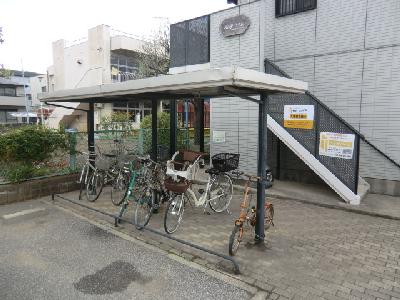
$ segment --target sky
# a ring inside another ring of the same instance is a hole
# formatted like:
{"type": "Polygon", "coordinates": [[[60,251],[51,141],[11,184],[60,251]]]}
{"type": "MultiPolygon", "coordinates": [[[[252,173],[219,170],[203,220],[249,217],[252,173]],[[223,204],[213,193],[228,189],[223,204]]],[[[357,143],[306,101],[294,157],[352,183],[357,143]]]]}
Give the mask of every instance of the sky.
{"type": "Polygon", "coordinates": [[[106,24],[115,29],[142,37],[151,35],[167,18],[169,22],[173,23],[200,16],[231,7],[226,0],[117,0],[111,1],[97,0],[0,0],[0,25],[3,29],[3,38],[5,42],[0,45],[0,63],[6,68],[45,73],[48,66],[52,65],[52,42],[61,39],[72,41],[82,38],[87,37],[87,30],[101,24],[106,24]]]}

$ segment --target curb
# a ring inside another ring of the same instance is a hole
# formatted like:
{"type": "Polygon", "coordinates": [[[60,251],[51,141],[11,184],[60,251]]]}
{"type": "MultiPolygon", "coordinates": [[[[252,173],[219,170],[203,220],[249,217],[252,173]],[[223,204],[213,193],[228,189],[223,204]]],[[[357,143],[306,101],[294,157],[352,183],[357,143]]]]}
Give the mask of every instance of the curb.
{"type": "MultiPolygon", "coordinates": [[[[304,199],[297,198],[289,196],[285,196],[280,194],[275,194],[269,191],[267,197],[282,200],[290,200],[302,203],[331,209],[335,209],[353,213],[375,217],[377,217],[392,220],[400,221],[400,217],[396,216],[390,215],[369,211],[353,208],[335,204],[320,203],[304,199]]],[[[233,183],[233,190],[244,191],[244,187],[233,183]]],[[[203,184],[204,186],[208,182],[204,180],[194,180],[193,183],[198,184],[203,184]]],[[[251,188],[251,192],[256,192],[256,188],[251,188]]],[[[267,190],[268,192],[268,187],[267,190]]]]}

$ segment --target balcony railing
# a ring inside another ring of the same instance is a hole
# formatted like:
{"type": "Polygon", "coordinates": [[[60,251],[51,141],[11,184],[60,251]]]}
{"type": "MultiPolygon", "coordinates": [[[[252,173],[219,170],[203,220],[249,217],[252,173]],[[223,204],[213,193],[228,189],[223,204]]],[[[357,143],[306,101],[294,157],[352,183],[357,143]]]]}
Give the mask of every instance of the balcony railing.
{"type": "Polygon", "coordinates": [[[170,67],[179,67],[187,65],[191,65],[207,63],[210,61],[210,16],[205,16],[170,25],[170,56],[171,60],[170,67]]]}

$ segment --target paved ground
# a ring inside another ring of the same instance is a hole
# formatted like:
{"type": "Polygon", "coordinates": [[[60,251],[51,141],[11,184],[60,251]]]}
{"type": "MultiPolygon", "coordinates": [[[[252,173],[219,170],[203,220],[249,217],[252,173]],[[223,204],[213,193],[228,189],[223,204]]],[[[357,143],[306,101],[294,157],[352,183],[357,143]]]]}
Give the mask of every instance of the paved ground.
{"type": "MultiPolygon", "coordinates": [[[[252,235],[250,231],[236,257],[241,266],[242,274],[238,278],[269,292],[269,299],[284,299],[288,298],[305,299],[400,299],[400,221],[392,220],[311,205],[290,200],[272,199],[275,209],[275,227],[268,233],[265,247],[257,247],[252,244],[252,235]]],[[[236,195],[231,206],[232,213],[204,215],[201,209],[186,208],[183,226],[173,235],[202,246],[211,248],[225,254],[228,252],[228,239],[238,212],[240,195],[236,195]]],[[[126,223],[120,230],[199,263],[214,269],[226,271],[230,269],[229,264],[219,259],[169,241],[156,235],[138,231],[126,223]]],[[[108,188],[100,200],[90,205],[115,214],[118,209],[110,204],[108,188]]],[[[162,231],[163,212],[153,216],[148,226],[162,231]]],[[[88,213],[85,209],[75,208],[78,212],[97,219],[103,218],[96,214],[88,213]]],[[[77,199],[76,193],[70,193],[67,197],[77,199]]],[[[132,218],[132,208],[126,217],[132,218]]],[[[104,219],[104,223],[112,224],[111,220],[104,219]]]]}
{"type": "Polygon", "coordinates": [[[49,211],[47,215],[26,219],[17,219],[13,223],[0,224],[0,299],[109,299],[248,299],[252,296],[249,292],[185,264],[180,263],[165,252],[141,243],[128,241],[108,232],[54,206],[37,201],[0,206],[0,216],[27,209],[44,207],[49,211]]]}

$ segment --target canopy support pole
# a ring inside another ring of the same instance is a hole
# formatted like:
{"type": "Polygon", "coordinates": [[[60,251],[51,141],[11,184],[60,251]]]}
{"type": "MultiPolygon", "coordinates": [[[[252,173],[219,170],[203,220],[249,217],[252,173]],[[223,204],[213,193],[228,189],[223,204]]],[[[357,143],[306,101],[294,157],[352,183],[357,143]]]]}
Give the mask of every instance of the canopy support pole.
{"type": "Polygon", "coordinates": [[[177,135],[176,137],[177,131],[177,105],[176,100],[170,100],[170,156],[171,158],[176,151],[177,137],[177,135]]]}
{"type": "Polygon", "coordinates": [[[255,237],[255,241],[260,243],[264,241],[265,234],[264,225],[264,221],[265,213],[264,209],[265,201],[266,177],[267,146],[267,104],[268,98],[265,93],[261,93],[260,96],[261,101],[259,104],[259,117],[258,140],[258,175],[260,179],[257,184],[257,201],[256,216],[255,237]]]}
{"type": "Polygon", "coordinates": [[[199,107],[200,109],[199,117],[200,117],[199,123],[200,135],[199,137],[200,141],[199,140],[200,148],[200,152],[204,152],[204,100],[203,97],[200,101],[199,107]]]}
{"type": "Polygon", "coordinates": [[[88,144],[89,160],[93,165],[94,167],[95,161],[95,148],[94,129],[95,124],[94,119],[94,103],[90,101],[89,105],[89,109],[87,112],[87,124],[88,140],[88,144]]]}
{"type": "Polygon", "coordinates": [[[152,103],[152,141],[151,156],[152,160],[157,161],[157,150],[158,146],[157,144],[158,136],[157,138],[158,133],[157,122],[157,100],[153,100],[152,103]]]}

